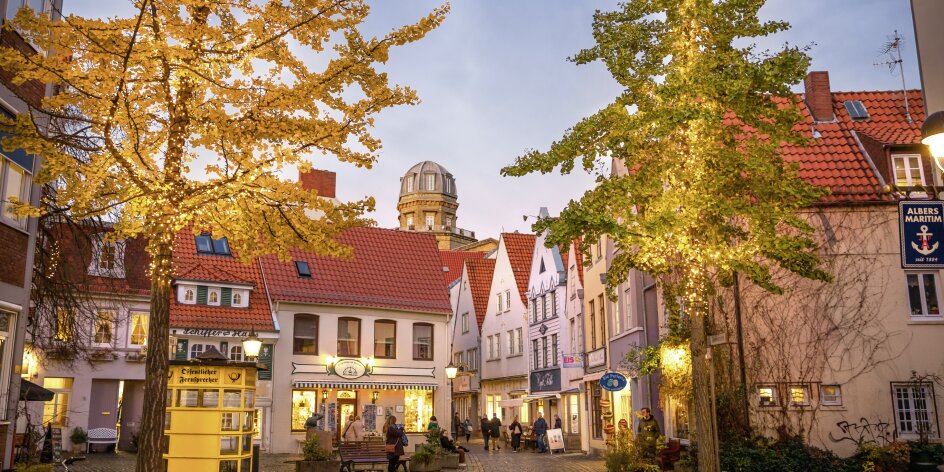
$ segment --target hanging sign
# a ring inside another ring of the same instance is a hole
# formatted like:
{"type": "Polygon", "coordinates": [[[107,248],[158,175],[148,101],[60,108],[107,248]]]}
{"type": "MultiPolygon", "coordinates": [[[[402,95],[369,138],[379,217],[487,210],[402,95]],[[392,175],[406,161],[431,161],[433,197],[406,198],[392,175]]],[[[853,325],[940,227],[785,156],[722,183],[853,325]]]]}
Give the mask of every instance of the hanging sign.
{"type": "Polygon", "coordinates": [[[937,269],[944,268],[944,210],[944,201],[899,201],[899,217],[901,252],[902,268],[920,268],[937,269]]]}
{"type": "Polygon", "coordinates": [[[619,391],[624,389],[627,385],[627,380],[625,376],[616,372],[606,372],[600,379],[600,384],[602,388],[608,391],[619,391]]]}
{"type": "Polygon", "coordinates": [[[584,368],[584,357],[583,353],[569,353],[567,354],[563,354],[562,368],[584,368]]]}

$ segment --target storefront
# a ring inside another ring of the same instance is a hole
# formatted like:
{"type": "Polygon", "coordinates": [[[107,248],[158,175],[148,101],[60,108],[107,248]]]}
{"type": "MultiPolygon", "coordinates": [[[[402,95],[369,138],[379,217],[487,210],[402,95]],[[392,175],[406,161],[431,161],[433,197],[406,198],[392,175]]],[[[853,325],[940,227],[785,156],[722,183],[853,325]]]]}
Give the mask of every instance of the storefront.
{"type": "Polygon", "coordinates": [[[504,424],[512,422],[516,416],[522,424],[527,424],[530,420],[524,401],[527,394],[527,377],[517,377],[498,380],[482,380],[482,394],[484,401],[484,408],[485,414],[490,420],[495,414],[504,424]]]}
{"type": "Polygon", "coordinates": [[[479,391],[478,381],[471,375],[457,376],[453,384],[453,411],[459,415],[461,421],[468,419],[473,426],[473,430],[478,430],[479,420],[481,417],[479,406],[479,391]]]}

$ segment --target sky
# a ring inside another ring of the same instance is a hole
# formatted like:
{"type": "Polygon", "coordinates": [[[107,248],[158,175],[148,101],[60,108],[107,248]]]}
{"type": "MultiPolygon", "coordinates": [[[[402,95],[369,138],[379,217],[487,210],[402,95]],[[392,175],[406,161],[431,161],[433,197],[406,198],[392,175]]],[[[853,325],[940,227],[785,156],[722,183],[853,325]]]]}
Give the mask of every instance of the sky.
{"type": "MultiPolygon", "coordinates": [[[[564,0],[453,0],[446,22],[420,41],[394,50],[385,68],[393,82],[414,87],[422,100],[417,106],[389,109],[377,116],[374,133],[384,143],[377,164],[368,171],[320,157],[312,161],[315,167],[338,172],[337,193],[342,201],[374,196],[377,203],[372,217],[383,227],[397,227],[397,202],[400,176],[415,163],[426,160],[439,162],[455,176],[459,202],[456,225],[475,232],[478,238],[496,237],[503,231],[529,231],[531,222],[521,217],[538,214],[539,207],[547,207],[553,216],[593,185],[594,176],[579,171],[567,176],[552,174],[502,178],[498,171],[529,149],[544,150],[572,125],[610,102],[621,90],[600,63],[576,66],[565,59],[593,44],[591,29],[593,11],[615,9],[616,1],[564,0]]],[[[769,0],[761,11],[762,18],[787,20],[792,29],[757,42],[761,47],[774,49],[786,42],[796,45],[810,45],[811,70],[827,70],[833,91],[901,89],[901,75],[876,64],[887,60],[880,51],[896,29],[903,38],[903,69],[908,88],[920,88],[909,0],[769,0]]],[[[419,0],[373,0],[370,16],[363,26],[365,33],[380,35],[400,25],[414,22],[442,2],[419,0]]],[[[130,0],[64,0],[64,13],[94,17],[131,15],[130,0]]]]}

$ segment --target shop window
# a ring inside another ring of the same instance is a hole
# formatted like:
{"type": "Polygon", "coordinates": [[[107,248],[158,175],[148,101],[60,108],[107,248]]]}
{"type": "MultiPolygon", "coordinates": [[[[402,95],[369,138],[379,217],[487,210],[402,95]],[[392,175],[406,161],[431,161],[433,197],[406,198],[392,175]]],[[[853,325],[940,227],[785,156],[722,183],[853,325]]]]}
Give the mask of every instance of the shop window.
{"type": "Polygon", "coordinates": [[[338,318],[337,345],[337,355],[340,357],[360,357],[360,320],[356,318],[338,318]]]}
{"type": "Polygon", "coordinates": [[[43,409],[43,418],[42,423],[45,425],[50,423],[55,426],[65,427],[68,426],[68,415],[73,383],[73,378],[46,377],[43,381],[43,387],[53,392],[54,396],[51,400],[44,402],[43,409]]]}
{"type": "Polygon", "coordinates": [[[293,341],[293,354],[318,355],[318,331],[319,319],[317,315],[303,314],[296,314],[294,318],[293,341]]]}
{"type": "Polygon", "coordinates": [[[396,358],[396,322],[388,320],[379,320],[374,322],[374,357],[391,359],[396,358]]]}
{"type": "Polygon", "coordinates": [[[574,434],[579,434],[579,395],[568,395],[568,411],[569,419],[568,423],[569,433],[574,434]]]}
{"type": "Polygon", "coordinates": [[[113,341],[114,329],[114,313],[106,311],[102,311],[97,313],[95,324],[94,339],[94,344],[99,345],[111,345],[113,341]]]}
{"type": "Polygon", "coordinates": [[[598,382],[590,382],[590,410],[592,426],[592,437],[596,439],[602,439],[603,435],[602,410],[600,403],[602,399],[602,389],[598,382]]]}
{"type": "Polygon", "coordinates": [[[413,433],[420,432],[425,432],[429,423],[429,419],[433,414],[433,390],[405,390],[403,396],[403,419],[404,431],[413,433]]]}
{"type": "Polygon", "coordinates": [[[822,406],[841,406],[842,402],[841,387],[838,385],[822,385],[820,388],[820,401],[822,406]]]}
{"type": "Polygon", "coordinates": [[[414,360],[433,360],[433,325],[426,323],[414,323],[413,328],[413,356],[414,360]]]}
{"type": "Polygon", "coordinates": [[[936,417],[934,409],[934,398],[933,385],[929,383],[923,383],[910,382],[892,384],[893,394],[893,405],[897,429],[902,438],[913,439],[925,434],[931,438],[937,438],[936,417]]]}
{"type": "Polygon", "coordinates": [[[148,313],[132,313],[130,322],[130,344],[140,346],[146,345],[147,338],[148,313]]]}
{"type": "Polygon", "coordinates": [[[311,415],[317,411],[317,404],[318,392],[315,390],[292,390],[292,418],[291,427],[292,431],[304,431],[304,424],[311,415]]]}

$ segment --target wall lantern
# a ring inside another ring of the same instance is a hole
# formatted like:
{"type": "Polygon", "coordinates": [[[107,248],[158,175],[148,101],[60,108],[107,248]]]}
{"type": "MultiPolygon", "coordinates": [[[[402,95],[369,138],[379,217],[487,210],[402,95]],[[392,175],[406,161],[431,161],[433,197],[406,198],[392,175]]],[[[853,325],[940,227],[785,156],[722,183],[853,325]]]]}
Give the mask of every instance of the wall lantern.
{"type": "Polygon", "coordinates": [[[921,142],[928,146],[929,150],[937,165],[942,170],[944,170],[944,111],[937,111],[928,116],[924,122],[921,130],[922,138],[921,142]]]}
{"type": "Polygon", "coordinates": [[[258,358],[261,349],[262,341],[257,335],[252,327],[248,337],[242,340],[243,351],[244,355],[248,359],[254,359],[258,358]]]}
{"type": "Polygon", "coordinates": [[[379,396],[379,391],[373,391],[371,396],[372,404],[376,404],[377,401],[379,396]]]}

